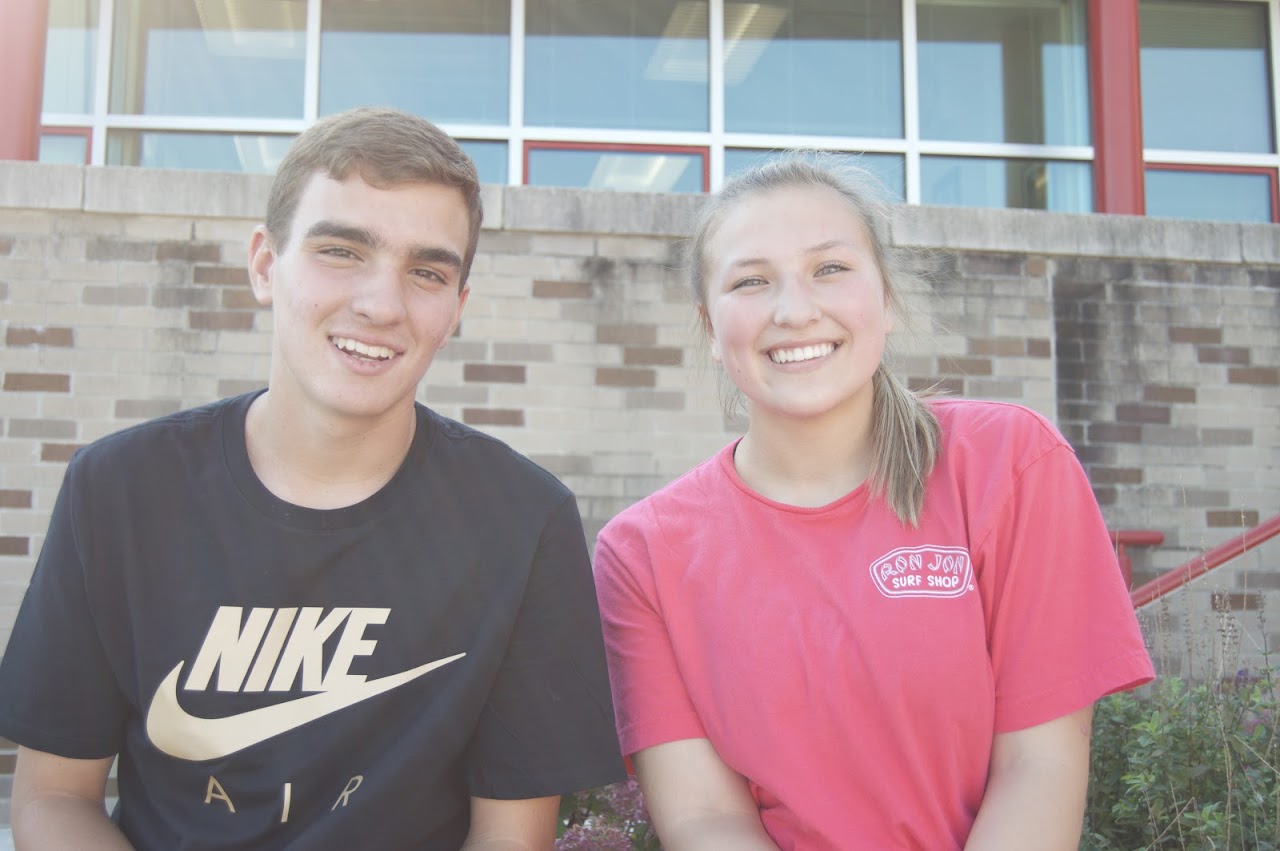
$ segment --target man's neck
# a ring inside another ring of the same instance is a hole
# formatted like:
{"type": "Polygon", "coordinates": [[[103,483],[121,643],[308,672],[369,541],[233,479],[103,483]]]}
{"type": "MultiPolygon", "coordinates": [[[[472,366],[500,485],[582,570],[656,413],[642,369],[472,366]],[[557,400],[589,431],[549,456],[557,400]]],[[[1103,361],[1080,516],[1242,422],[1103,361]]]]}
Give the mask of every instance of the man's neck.
{"type": "Polygon", "coordinates": [[[245,427],[246,446],[252,469],[266,488],[281,500],[306,508],[331,509],[353,505],[375,494],[394,476],[407,455],[415,434],[417,417],[412,405],[399,414],[372,421],[301,415],[267,391],[254,400],[247,413],[245,427]]]}

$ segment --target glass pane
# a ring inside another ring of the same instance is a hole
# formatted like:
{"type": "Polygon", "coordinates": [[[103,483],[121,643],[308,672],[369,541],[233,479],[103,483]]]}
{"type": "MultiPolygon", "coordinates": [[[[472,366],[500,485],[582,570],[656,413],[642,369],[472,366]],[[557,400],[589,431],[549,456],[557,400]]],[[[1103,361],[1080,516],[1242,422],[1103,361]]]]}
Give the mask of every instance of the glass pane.
{"type": "MultiPolygon", "coordinates": [[[[846,162],[867,172],[880,185],[876,187],[887,201],[902,202],[905,198],[904,158],[899,154],[835,152],[830,156],[838,162],[846,162]]],[[[784,151],[755,149],[726,149],[724,160],[726,178],[783,155],[784,151]]]]}
{"type": "Polygon", "coordinates": [[[1018,3],[996,0],[921,0],[918,6],[920,137],[935,140],[1071,145],[1090,145],[1089,103],[1084,0],[1046,0],[1018,3]]]}
{"type": "Polygon", "coordinates": [[[84,165],[87,161],[88,139],[85,135],[73,134],[64,134],[44,133],[40,138],[38,158],[39,162],[84,165]]]}
{"type": "Polygon", "coordinates": [[[1081,213],[1092,211],[1092,171],[1090,163],[1017,159],[992,159],[961,157],[921,157],[921,183],[922,203],[929,204],[1037,209],[1081,213]]]}
{"type": "Polygon", "coordinates": [[[116,130],[108,132],[106,158],[107,164],[151,167],[259,173],[274,173],[293,140],[293,136],[216,133],[155,132],[126,130],[116,130]]]}
{"type": "Polygon", "coordinates": [[[508,121],[510,0],[382,0],[376,3],[324,0],[321,39],[319,108],[322,115],[361,105],[376,104],[397,107],[439,123],[457,122],[505,125],[508,121]]]}
{"type": "Polygon", "coordinates": [[[1170,218],[1250,222],[1269,222],[1273,221],[1271,180],[1268,175],[1255,173],[1196,172],[1149,168],[1146,172],[1146,211],[1148,216],[1170,218]]]}
{"type": "Polygon", "coordinates": [[[1267,5],[1249,2],[1163,2],[1141,3],[1141,80],[1144,145],[1148,148],[1240,152],[1274,152],[1267,41],[1267,5]]]}
{"type": "Polygon", "coordinates": [[[725,124],[727,131],[898,138],[903,135],[901,57],[901,0],[784,0],[776,3],[725,2],[724,17],[725,124]]]}
{"type": "Polygon", "coordinates": [[[285,0],[117,0],[115,12],[110,108],[112,112],[130,114],[297,118],[303,115],[303,79],[306,3],[285,0]]]}
{"type": "Polygon", "coordinates": [[[708,130],[708,3],[694,0],[646,0],[639,2],[588,0],[528,0],[526,7],[525,80],[525,122],[531,125],[666,130],[708,130]]]}
{"type": "Polygon", "coordinates": [[[48,30],[44,70],[43,111],[65,113],[89,113],[93,111],[98,15],[98,0],[49,0],[48,13],[48,30]]]}
{"type": "Polygon", "coordinates": [[[569,150],[536,148],[529,150],[527,183],[531,185],[556,186],[611,190],[698,193],[703,191],[703,169],[704,157],[696,154],[602,150],[569,150]]]}
{"type": "Polygon", "coordinates": [[[482,183],[505,184],[508,179],[508,148],[505,142],[469,140],[458,140],[461,147],[471,158],[476,166],[482,183]]]}

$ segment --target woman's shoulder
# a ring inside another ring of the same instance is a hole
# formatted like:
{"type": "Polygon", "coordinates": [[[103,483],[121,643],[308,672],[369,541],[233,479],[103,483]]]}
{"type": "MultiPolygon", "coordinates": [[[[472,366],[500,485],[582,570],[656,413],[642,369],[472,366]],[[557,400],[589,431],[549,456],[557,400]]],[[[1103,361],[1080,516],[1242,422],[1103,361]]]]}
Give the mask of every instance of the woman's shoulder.
{"type": "Polygon", "coordinates": [[[708,506],[717,502],[714,495],[729,482],[723,472],[724,457],[731,456],[733,444],[731,444],[653,493],[628,506],[612,518],[599,533],[599,541],[608,544],[636,538],[648,538],[660,532],[667,532],[684,524],[697,522],[705,516],[708,506]]]}
{"type": "Polygon", "coordinates": [[[1011,441],[1029,448],[1040,447],[1046,449],[1067,444],[1066,439],[1049,418],[1029,407],[1017,403],[947,397],[939,397],[928,400],[928,405],[938,420],[942,432],[944,447],[959,441],[969,444],[986,445],[997,444],[1008,445],[1011,441]]]}

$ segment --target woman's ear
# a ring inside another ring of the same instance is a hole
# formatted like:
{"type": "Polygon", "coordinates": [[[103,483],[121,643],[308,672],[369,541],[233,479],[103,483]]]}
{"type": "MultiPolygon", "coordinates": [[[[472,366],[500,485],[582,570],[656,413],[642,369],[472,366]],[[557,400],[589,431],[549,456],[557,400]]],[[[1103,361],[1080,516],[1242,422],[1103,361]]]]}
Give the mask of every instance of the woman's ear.
{"type": "Polygon", "coordinates": [[[272,304],[272,274],[277,251],[274,239],[264,225],[259,225],[254,230],[250,240],[248,266],[250,282],[255,299],[264,306],[272,304]]]}
{"type": "Polygon", "coordinates": [[[711,357],[718,363],[722,362],[722,353],[710,319],[704,305],[697,305],[697,315],[703,331],[708,341],[708,346],[711,357]]]}

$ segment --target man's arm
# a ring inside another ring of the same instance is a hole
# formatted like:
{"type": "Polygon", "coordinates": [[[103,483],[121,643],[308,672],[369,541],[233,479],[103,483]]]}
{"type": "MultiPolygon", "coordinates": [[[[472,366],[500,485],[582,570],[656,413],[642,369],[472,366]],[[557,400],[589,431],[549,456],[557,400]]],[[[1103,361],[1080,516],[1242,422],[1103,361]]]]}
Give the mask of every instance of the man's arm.
{"type": "Polygon", "coordinates": [[[559,796],[529,799],[505,800],[475,797],[471,798],[471,826],[461,851],[552,851],[554,844],[559,805],[559,796]]]}
{"type": "Polygon", "coordinates": [[[1092,712],[1091,706],[1034,727],[995,736],[986,792],[966,846],[966,851],[996,851],[1031,848],[1047,851],[1074,851],[1079,845],[1087,791],[1092,712]]]}
{"type": "Polygon", "coordinates": [[[674,741],[645,749],[633,755],[636,770],[653,824],[666,851],[779,851],[762,826],[758,808],[743,777],[726,766],[707,738],[674,741]]]}
{"type": "Polygon", "coordinates": [[[113,759],[71,759],[19,746],[14,777],[11,820],[16,848],[46,851],[77,851],[88,848],[112,851],[131,849],[131,845],[107,816],[104,807],[105,785],[113,759]]]}

